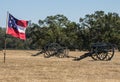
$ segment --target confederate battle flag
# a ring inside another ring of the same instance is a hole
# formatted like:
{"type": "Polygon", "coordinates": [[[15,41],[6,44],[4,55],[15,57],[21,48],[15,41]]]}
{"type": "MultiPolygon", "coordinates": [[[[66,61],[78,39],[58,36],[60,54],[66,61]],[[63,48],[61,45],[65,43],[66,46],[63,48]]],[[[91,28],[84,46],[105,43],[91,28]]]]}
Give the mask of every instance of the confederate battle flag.
{"type": "Polygon", "coordinates": [[[26,40],[26,36],[25,31],[28,25],[28,21],[24,20],[19,20],[10,14],[8,16],[8,22],[7,27],[6,34],[8,34],[14,37],[24,40],[26,40]]]}

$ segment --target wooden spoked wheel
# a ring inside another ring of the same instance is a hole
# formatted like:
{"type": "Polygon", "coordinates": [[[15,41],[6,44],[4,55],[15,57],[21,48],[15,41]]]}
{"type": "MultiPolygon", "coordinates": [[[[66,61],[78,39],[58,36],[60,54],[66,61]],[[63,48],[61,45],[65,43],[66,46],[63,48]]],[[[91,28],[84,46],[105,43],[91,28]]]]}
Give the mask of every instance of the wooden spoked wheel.
{"type": "Polygon", "coordinates": [[[114,55],[115,51],[114,52],[114,47],[111,45],[110,44],[107,51],[107,55],[105,59],[106,61],[107,59],[107,61],[112,59],[114,55]]]}
{"type": "Polygon", "coordinates": [[[60,58],[68,57],[69,50],[65,47],[60,47],[62,48],[58,49],[56,56],[60,58]]]}
{"type": "Polygon", "coordinates": [[[94,54],[91,55],[92,59],[97,60],[105,60],[106,61],[111,60],[114,55],[114,46],[113,48],[112,44],[100,44],[102,45],[98,44],[100,45],[96,44],[92,49],[91,52],[94,54]]]}
{"type": "Polygon", "coordinates": [[[91,58],[94,60],[98,60],[97,54],[95,53],[91,55],[91,58]]]}
{"type": "Polygon", "coordinates": [[[50,43],[50,45],[49,43],[45,49],[45,52],[44,57],[46,58],[50,58],[48,57],[52,56],[56,55],[58,50],[60,47],[60,45],[56,43],[50,43]]]}

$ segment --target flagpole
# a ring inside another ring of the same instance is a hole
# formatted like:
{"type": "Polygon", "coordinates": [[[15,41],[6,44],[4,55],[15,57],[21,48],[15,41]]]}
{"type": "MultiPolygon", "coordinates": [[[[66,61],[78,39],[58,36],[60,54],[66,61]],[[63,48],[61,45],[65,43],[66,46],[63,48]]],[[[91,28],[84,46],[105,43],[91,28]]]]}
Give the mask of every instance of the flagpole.
{"type": "Polygon", "coordinates": [[[5,36],[4,49],[4,64],[6,60],[6,36],[8,24],[8,18],[9,12],[7,11],[6,24],[6,31],[5,36]]]}
{"type": "Polygon", "coordinates": [[[5,37],[4,48],[4,62],[5,64],[6,56],[6,35],[5,33],[5,37]]]}

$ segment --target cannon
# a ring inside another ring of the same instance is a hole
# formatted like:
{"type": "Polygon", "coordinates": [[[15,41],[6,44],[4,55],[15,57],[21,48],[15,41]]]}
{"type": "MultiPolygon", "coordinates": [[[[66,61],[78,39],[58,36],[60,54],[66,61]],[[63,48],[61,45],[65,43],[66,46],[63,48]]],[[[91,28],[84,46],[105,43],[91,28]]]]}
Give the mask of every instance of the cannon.
{"type": "Polygon", "coordinates": [[[68,57],[68,55],[69,51],[68,51],[67,47],[61,46],[60,44],[56,43],[49,43],[47,44],[43,47],[41,51],[36,54],[35,54],[31,56],[36,56],[42,54],[44,54],[44,57],[47,58],[52,57],[50,56],[55,56],[61,58],[68,57]]]}
{"type": "Polygon", "coordinates": [[[81,60],[87,57],[91,57],[94,61],[95,60],[108,61],[112,59],[114,55],[114,53],[115,53],[113,44],[109,43],[93,43],[91,46],[91,48],[89,52],[82,55],[78,58],[73,59],[76,60],[81,60]]]}

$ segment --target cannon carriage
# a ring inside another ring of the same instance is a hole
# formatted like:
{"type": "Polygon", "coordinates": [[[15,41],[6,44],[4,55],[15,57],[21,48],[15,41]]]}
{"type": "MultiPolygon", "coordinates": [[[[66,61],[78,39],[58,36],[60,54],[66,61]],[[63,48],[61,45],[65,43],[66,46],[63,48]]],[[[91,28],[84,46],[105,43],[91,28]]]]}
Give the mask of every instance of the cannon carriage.
{"type": "Polygon", "coordinates": [[[89,52],[82,55],[78,58],[73,59],[75,60],[79,60],[83,59],[87,57],[91,57],[94,61],[95,60],[108,61],[112,59],[114,55],[114,51],[115,53],[113,44],[109,43],[93,43],[91,46],[91,50],[89,52]]]}
{"type": "Polygon", "coordinates": [[[114,54],[114,46],[110,43],[94,43],[91,47],[92,56],[91,54],[92,59],[97,60],[111,60],[113,58],[114,54]]]}
{"type": "Polygon", "coordinates": [[[34,55],[31,56],[38,56],[36,55],[44,54],[44,57],[47,58],[52,57],[50,56],[55,56],[61,58],[68,57],[69,49],[68,51],[67,47],[59,45],[61,44],[56,43],[49,43],[45,45],[41,51],[34,55]]]}

